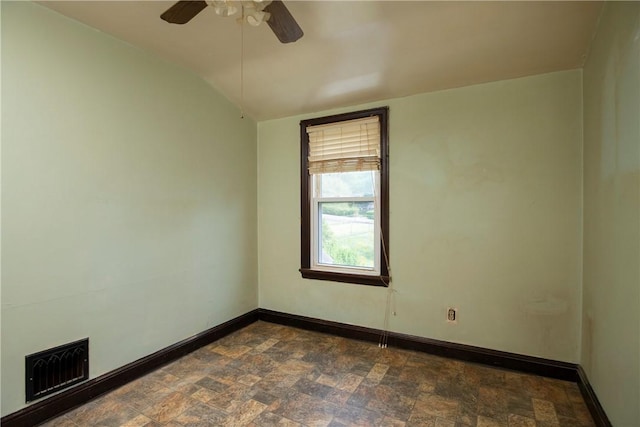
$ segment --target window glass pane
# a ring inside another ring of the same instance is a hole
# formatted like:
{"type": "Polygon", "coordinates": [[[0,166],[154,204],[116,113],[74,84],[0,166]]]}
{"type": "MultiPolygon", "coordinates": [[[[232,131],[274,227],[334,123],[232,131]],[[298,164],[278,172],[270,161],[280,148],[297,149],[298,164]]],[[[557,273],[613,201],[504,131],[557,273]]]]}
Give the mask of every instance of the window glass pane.
{"type": "Polygon", "coordinates": [[[321,202],[319,206],[319,215],[321,226],[319,231],[320,239],[318,261],[322,264],[370,268],[374,268],[374,202],[321,202]]]}
{"type": "Polygon", "coordinates": [[[319,197],[374,197],[375,175],[378,171],[360,171],[356,172],[331,173],[316,175],[320,181],[320,193],[319,197]]]}

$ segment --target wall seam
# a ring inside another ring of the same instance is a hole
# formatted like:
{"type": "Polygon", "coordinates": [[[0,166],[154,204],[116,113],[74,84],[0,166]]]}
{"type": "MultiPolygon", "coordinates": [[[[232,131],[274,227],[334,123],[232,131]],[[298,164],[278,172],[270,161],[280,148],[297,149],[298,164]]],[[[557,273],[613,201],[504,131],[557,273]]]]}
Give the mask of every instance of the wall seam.
{"type": "Polygon", "coordinates": [[[256,277],[257,299],[257,308],[262,307],[262,292],[261,279],[262,275],[261,262],[261,238],[260,240],[261,232],[261,198],[260,175],[260,165],[261,161],[260,150],[260,130],[261,126],[260,122],[256,122],[256,199],[256,266],[257,272],[256,277]]]}
{"type": "Polygon", "coordinates": [[[584,125],[585,121],[584,114],[584,70],[582,67],[580,70],[580,160],[580,208],[578,217],[579,235],[579,282],[580,286],[578,294],[579,311],[578,322],[578,351],[577,358],[578,364],[582,364],[584,324],[583,326],[584,314],[584,245],[584,234],[585,190],[585,178],[584,174],[585,166],[585,158],[584,153],[585,149],[584,132],[584,125]]]}

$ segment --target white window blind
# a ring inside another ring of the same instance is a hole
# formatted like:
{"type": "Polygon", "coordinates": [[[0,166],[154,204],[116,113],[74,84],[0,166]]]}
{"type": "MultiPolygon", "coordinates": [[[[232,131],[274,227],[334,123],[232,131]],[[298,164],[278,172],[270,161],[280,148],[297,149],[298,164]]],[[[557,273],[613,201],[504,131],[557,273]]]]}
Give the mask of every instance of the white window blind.
{"type": "Polygon", "coordinates": [[[380,169],[380,125],[378,116],[313,126],[308,126],[306,130],[309,137],[309,145],[308,168],[310,174],[362,171],[380,169]]]}

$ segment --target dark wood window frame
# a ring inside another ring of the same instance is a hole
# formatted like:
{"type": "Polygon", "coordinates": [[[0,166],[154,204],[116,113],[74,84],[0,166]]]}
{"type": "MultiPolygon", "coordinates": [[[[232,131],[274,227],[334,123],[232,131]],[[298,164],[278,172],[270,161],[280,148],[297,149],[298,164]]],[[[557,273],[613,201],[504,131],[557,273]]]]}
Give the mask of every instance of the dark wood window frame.
{"type": "Polygon", "coordinates": [[[301,169],[300,173],[301,191],[301,266],[300,271],[303,278],[376,286],[387,286],[391,280],[387,263],[389,256],[389,170],[388,159],[389,155],[388,146],[388,107],[380,107],[371,109],[305,120],[300,121],[300,134],[301,146],[300,153],[301,169]],[[380,275],[369,275],[344,273],[316,270],[311,268],[311,199],[311,181],[308,169],[309,141],[306,127],[369,117],[378,115],[380,123],[380,153],[381,157],[380,176],[380,227],[381,225],[380,275]]]}

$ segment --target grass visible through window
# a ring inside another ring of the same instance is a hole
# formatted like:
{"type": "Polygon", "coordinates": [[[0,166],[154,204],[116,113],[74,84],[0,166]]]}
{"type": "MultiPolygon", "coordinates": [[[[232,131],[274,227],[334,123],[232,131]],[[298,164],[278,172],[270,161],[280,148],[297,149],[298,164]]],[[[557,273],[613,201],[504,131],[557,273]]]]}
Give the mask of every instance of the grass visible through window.
{"type": "Polygon", "coordinates": [[[343,203],[324,202],[320,204],[320,213],[322,222],[321,253],[320,259],[323,264],[327,264],[360,267],[370,268],[374,267],[374,237],[373,202],[355,202],[343,203]]]}

